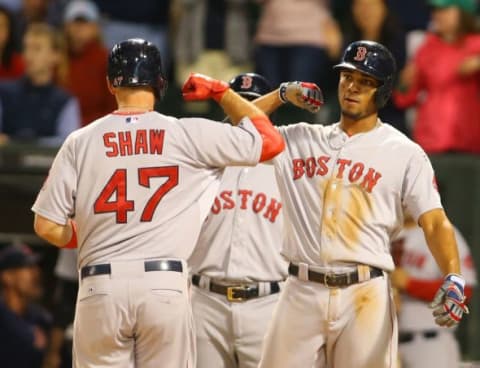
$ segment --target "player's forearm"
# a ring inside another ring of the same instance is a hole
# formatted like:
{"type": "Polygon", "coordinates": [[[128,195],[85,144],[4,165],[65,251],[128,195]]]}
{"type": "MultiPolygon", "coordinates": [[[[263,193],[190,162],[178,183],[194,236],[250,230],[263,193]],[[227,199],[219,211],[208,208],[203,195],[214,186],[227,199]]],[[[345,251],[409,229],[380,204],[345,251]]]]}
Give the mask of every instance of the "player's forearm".
{"type": "Polygon", "coordinates": [[[73,223],[69,221],[66,225],[61,225],[51,221],[40,215],[36,214],[34,221],[34,229],[37,235],[48,242],[58,247],[65,247],[72,239],[74,235],[73,223]]]}
{"type": "Polygon", "coordinates": [[[283,103],[279,97],[279,89],[277,89],[256,99],[253,102],[257,108],[258,107],[261,110],[266,114],[269,115],[271,114],[279,108],[283,103]]]}
{"type": "Polygon", "coordinates": [[[235,125],[244,117],[248,117],[256,128],[262,138],[262,149],[260,158],[260,162],[268,161],[284,150],[285,144],[282,137],[272,124],[267,115],[264,113],[257,107],[230,89],[225,92],[219,103],[235,125]]]}
{"type": "Polygon", "coordinates": [[[259,116],[264,116],[266,115],[261,109],[237,94],[232,90],[228,89],[223,95],[220,101],[219,100],[219,105],[223,108],[224,112],[229,116],[232,125],[236,125],[245,117],[253,118],[259,116]]]}
{"type": "Polygon", "coordinates": [[[429,248],[439,267],[443,274],[455,273],[460,275],[460,261],[453,227],[448,219],[445,215],[443,210],[439,210],[430,211],[432,214],[422,215],[419,221],[419,223],[423,230],[429,248]]]}

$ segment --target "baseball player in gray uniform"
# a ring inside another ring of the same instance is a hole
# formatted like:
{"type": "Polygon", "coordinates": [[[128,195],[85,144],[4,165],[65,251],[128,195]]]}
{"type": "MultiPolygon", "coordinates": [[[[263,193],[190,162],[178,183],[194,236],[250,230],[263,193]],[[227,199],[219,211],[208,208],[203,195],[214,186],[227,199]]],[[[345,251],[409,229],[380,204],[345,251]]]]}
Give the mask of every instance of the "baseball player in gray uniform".
{"type": "MultiPolygon", "coordinates": [[[[403,225],[403,210],[407,210],[422,229],[430,249],[445,279],[431,304],[437,324],[447,326],[455,325],[467,310],[464,301],[464,280],[460,273],[460,263],[453,229],[443,210],[429,159],[421,148],[391,126],[380,121],[376,113],[387,102],[393,86],[396,67],[392,55],[383,45],[369,41],[357,41],[348,46],[340,63],[334,68],[340,71],[338,94],[341,111],[340,122],[329,126],[301,123],[278,128],[286,143],[286,150],[273,160],[286,217],[286,236],[282,253],[290,260],[289,274],[268,330],[259,368],[310,367],[317,352],[325,362],[322,366],[340,368],[374,368],[397,367],[397,336],[396,317],[388,273],[394,269],[389,243],[403,225]]],[[[270,101],[270,105],[280,104],[283,95],[281,86],[279,95],[274,92],[261,98],[270,101]]]]}
{"type": "MultiPolygon", "coordinates": [[[[277,302],[282,282],[287,277],[287,264],[280,254],[283,237],[283,222],[282,205],[275,177],[274,168],[270,165],[260,164],[255,167],[226,167],[219,190],[209,214],[202,228],[199,240],[189,263],[191,267],[193,288],[192,298],[197,344],[197,368],[232,368],[237,367],[256,368],[260,359],[262,344],[267,326],[271,318],[274,306],[277,302]]],[[[253,100],[271,91],[272,87],[264,77],[254,73],[243,73],[230,80],[230,87],[246,99],[253,100]]],[[[311,105],[306,104],[304,108],[309,109],[311,105]]]]}
{"type": "MultiPolygon", "coordinates": [[[[435,324],[433,320],[429,318],[430,310],[428,304],[434,296],[439,286],[443,283],[443,279],[434,259],[428,250],[422,230],[414,223],[409,215],[405,220],[405,226],[392,245],[392,253],[396,267],[391,276],[392,286],[396,287],[400,292],[401,303],[398,317],[399,323],[399,353],[402,363],[402,368],[420,368],[427,367],[444,368],[459,367],[461,360],[461,355],[454,329],[445,329],[435,324]]],[[[454,227],[461,263],[462,274],[465,278],[466,284],[464,289],[466,297],[470,300],[476,281],[476,273],[469,247],[459,230],[454,227]]]]}
{"type": "Polygon", "coordinates": [[[41,237],[59,247],[78,245],[80,281],[74,328],[74,367],[194,367],[195,353],[188,285],[188,274],[185,261],[190,255],[197,240],[201,226],[217,193],[221,170],[228,165],[253,165],[272,158],[284,148],[284,142],[265,114],[231,90],[228,84],[199,74],[192,74],[183,87],[183,97],[189,101],[213,98],[221,105],[234,124],[240,122],[238,127],[196,118],[178,119],[153,112],[155,98],[163,95],[166,85],[162,72],[160,53],[154,45],[141,39],[130,39],[114,46],[109,57],[108,84],[118,103],[118,110],[71,134],[58,152],[47,179],[32,208],[35,213],[34,231],[41,237]]]}

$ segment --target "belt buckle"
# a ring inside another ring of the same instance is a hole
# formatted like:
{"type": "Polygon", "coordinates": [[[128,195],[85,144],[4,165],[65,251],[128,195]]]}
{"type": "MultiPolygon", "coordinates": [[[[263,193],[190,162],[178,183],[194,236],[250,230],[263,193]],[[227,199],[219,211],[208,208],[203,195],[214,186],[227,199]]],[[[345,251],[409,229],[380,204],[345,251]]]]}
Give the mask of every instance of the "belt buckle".
{"type": "Polygon", "coordinates": [[[246,298],[242,297],[235,297],[234,294],[235,291],[248,290],[248,286],[242,285],[238,285],[240,286],[231,286],[227,287],[227,300],[231,302],[241,302],[247,300],[246,298]]]}
{"type": "Polygon", "coordinates": [[[323,283],[325,287],[331,289],[329,288],[334,288],[337,286],[331,286],[330,287],[328,279],[335,280],[336,276],[336,274],[335,273],[331,271],[326,271],[328,272],[324,273],[324,278],[323,283]]]}

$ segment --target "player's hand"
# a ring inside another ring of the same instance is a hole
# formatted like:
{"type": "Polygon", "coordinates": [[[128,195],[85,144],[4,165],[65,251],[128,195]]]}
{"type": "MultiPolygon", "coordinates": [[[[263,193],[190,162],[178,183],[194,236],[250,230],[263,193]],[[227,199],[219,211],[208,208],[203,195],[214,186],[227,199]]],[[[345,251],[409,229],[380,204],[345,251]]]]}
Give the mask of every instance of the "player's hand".
{"type": "Polygon", "coordinates": [[[214,99],[215,101],[219,102],[224,94],[230,87],[226,82],[214,79],[202,74],[196,73],[191,73],[189,77],[182,87],[182,92],[183,98],[187,101],[193,101],[206,100],[210,98],[214,99]]]}
{"type": "Polygon", "coordinates": [[[285,82],[280,85],[279,96],[284,103],[289,102],[296,106],[314,113],[318,112],[320,108],[324,103],[322,91],[320,89],[315,83],[301,82],[295,81],[297,82],[285,82]]]}
{"type": "Polygon", "coordinates": [[[434,309],[433,314],[436,323],[441,326],[451,327],[459,323],[462,318],[463,314],[468,314],[469,312],[468,308],[465,303],[464,289],[465,281],[461,275],[455,274],[449,274],[445,277],[444,282],[436,294],[433,300],[430,304],[430,308],[434,309]]]}

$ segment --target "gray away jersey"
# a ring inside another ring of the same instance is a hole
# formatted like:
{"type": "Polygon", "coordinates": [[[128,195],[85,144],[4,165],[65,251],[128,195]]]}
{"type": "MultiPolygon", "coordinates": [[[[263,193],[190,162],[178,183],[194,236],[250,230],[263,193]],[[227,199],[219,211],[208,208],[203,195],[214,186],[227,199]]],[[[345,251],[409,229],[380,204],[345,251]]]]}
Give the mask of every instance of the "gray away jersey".
{"type": "Polygon", "coordinates": [[[270,165],[260,164],[255,167],[230,167],[226,168],[217,194],[209,214],[202,228],[197,245],[189,261],[193,273],[199,273],[213,278],[248,282],[281,280],[285,279],[287,272],[287,264],[280,254],[283,238],[283,210],[279,192],[276,182],[274,168],[270,165]]]}
{"type": "Polygon", "coordinates": [[[339,123],[328,126],[301,123],[278,128],[286,143],[285,151],[273,159],[288,221],[283,253],[289,260],[324,267],[338,266],[360,263],[379,267],[386,270],[393,270],[394,266],[390,251],[390,240],[402,228],[404,208],[417,220],[423,213],[442,206],[436,189],[433,169],[427,156],[420,147],[394,128],[378,121],[377,126],[371,131],[354,135],[350,137],[339,127],[339,123]]]}
{"type": "Polygon", "coordinates": [[[262,139],[249,119],[244,119],[238,128],[200,118],[178,119],[153,112],[140,114],[111,114],[71,134],[60,149],[51,168],[49,175],[32,208],[34,212],[59,224],[66,224],[69,217],[74,216],[78,230],[79,266],[114,261],[164,257],[185,259],[191,254],[203,222],[217,192],[222,169],[228,165],[254,165],[258,162],[262,146],[262,139]]]}

